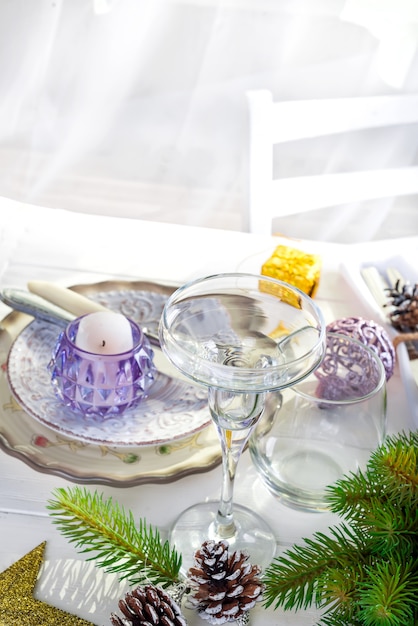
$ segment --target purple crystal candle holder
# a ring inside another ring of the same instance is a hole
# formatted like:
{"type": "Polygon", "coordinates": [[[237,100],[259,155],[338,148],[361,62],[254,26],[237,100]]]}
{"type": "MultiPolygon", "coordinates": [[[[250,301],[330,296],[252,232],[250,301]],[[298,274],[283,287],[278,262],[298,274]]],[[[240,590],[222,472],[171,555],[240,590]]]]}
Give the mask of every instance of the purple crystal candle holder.
{"type": "Polygon", "coordinates": [[[147,338],[136,323],[128,319],[132,332],[132,349],[118,354],[98,354],[79,348],[76,344],[78,329],[83,316],[71,322],[58,338],[48,368],[57,397],[67,406],[85,416],[93,415],[102,418],[120,415],[127,409],[137,405],[145,398],[154,379],[155,367],[153,361],[153,351],[147,338]]]}

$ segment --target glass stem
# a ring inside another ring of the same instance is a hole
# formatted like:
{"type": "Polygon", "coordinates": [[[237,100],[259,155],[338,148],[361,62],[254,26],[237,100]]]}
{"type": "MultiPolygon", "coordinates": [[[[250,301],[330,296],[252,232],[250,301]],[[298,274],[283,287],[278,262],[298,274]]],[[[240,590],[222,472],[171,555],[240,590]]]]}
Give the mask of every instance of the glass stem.
{"type": "Polygon", "coordinates": [[[221,492],[216,525],[216,533],[220,539],[227,539],[233,537],[236,530],[236,526],[233,515],[233,494],[236,471],[239,459],[257,422],[263,411],[265,394],[245,393],[239,393],[209,388],[209,406],[221,444],[222,458],[222,479],[221,492]]]}

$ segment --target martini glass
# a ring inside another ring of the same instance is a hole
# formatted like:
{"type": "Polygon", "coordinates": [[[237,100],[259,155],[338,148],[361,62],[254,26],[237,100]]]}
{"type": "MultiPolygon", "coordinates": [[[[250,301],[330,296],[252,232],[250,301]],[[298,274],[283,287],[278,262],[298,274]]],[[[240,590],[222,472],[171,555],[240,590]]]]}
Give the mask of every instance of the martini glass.
{"type": "Polygon", "coordinates": [[[277,392],[302,380],[320,364],[325,348],[325,326],[321,312],[309,296],[289,284],[263,276],[233,273],[209,276],[189,283],[175,291],[168,300],[162,314],[159,333],[162,350],[181,373],[208,388],[208,406],[221,443],[222,459],[222,477],[221,494],[219,502],[207,501],[190,507],[179,516],[172,529],[170,538],[183,558],[183,568],[187,569],[192,564],[194,553],[208,539],[227,541],[233,550],[243,550],[249,554],[253,563],[265,568],[274,557],[276,546],[275,535],[266,522],[253,510],[233,503],[234,480],[239,459],[255,426],[263,412],[269,392],[277,392]]]}

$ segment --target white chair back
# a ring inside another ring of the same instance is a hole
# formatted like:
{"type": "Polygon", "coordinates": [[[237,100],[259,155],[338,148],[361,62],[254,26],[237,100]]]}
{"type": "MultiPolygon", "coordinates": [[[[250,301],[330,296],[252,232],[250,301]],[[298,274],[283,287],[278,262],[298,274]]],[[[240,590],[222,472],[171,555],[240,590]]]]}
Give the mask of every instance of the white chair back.
{"type": "Polygon", "coordinates": [[[273,219],[322,208],[381,198],[418,194],[418,166],[405,167],[368,169],[286,177],[273,178],[273,150],[275,145],[310,138],[322,137],[359,130],[418,123],[418,94],[273,102],[272,94],[265,90],[247,92],[249,108],[249,193],[247,230],[253,233],[268,234],[272,232],[273,219]]]}

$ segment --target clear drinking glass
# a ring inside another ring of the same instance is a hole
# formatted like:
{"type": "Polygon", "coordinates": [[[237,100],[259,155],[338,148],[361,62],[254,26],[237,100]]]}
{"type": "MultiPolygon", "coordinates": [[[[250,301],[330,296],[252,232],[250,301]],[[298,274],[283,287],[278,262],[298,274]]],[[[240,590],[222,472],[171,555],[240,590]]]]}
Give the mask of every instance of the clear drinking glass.
{"type": "Polygon", "coordinates": [[[325,327],[321,312],[308,296],[290,285],[267,277],[247,274],[219,274],[194,281],[178,289],[167,301],[160,323],[160,338],[162,349],[175,366],[185,375],[208,387],[209,408],[221,442],[223,475],[220,502],[202,502],[189,508],[179,516],[171,532],[171,540],[182,554],[185,569],[192,562],[194,553],[206,539],[227,540],[232,549],[241,549],[249,553],[253,562],[265,567],[270,563],[275,553],[276,539],[268,525],[253,511],[245,507],[233,504],[233,488],[238,460],[264,408],[266,392],[282,389],[301,380],[314,370],[322,359],[325,343],[325,327]]]}
{"type": "Polygon", "coordinates": [[[326,351],[323,361],[316,371],[298,384],[281,392],[276,413],[262,418],[257,425],[250,440],[250,451],[254,464],[268,488],[286,504],[309,511],[327,510],[326,487],[345,475],[365,468],[371,454],[383,441],[386,431],[386,378],[383,364],[377,353],[354,338],[334,333],[328,333],[326,351]]]}

